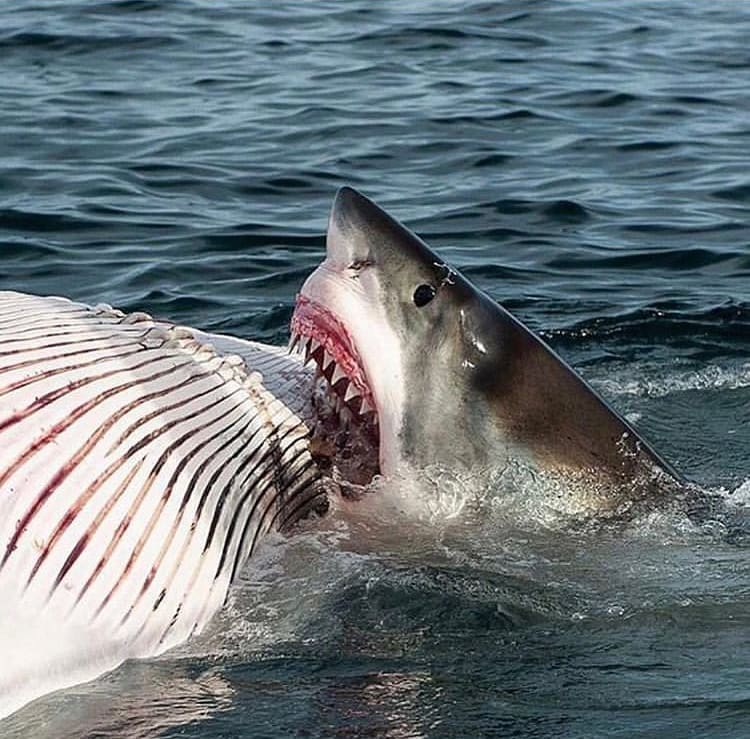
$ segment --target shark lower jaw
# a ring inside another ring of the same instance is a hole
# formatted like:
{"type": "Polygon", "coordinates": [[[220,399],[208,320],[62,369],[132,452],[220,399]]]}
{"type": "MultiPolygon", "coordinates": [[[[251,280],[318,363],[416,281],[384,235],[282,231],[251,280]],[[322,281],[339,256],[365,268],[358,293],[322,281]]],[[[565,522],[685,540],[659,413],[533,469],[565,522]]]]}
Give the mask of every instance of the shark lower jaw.
{"type": "Polygon", "coordinates": [[[297,298],[291,325],[290,351],[301,354],[305,363],[313,363],[316,369],[315,402],[318,412],[318,424],[313,436],[314,445],[320,456],[329,457],[346,479],[357,484],[366,484],[379,472],[380,424],[375,398],[367,374],[353,340],[343,321],[325,306],[301,293],[297,298]]]}

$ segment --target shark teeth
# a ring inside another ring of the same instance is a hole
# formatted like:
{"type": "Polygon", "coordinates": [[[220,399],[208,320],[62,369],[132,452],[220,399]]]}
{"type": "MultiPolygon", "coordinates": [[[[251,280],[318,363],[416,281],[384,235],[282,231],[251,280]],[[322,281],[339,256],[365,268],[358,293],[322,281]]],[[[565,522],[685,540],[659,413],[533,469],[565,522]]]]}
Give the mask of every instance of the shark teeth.
{"type": "Polygon", "coordinates": [[[331,376],[330,381],[331,386],[335,386],[340,380],[345,379],[349,380],[346,375],[343,371],[338,364],[335,364],[333,372],[331,376]]]}
{"type": "Polygon", "coordinates": [[[300,341],[300,335],[292,332],[287,348],[288,353],[290,354],[296,351],[299,345],[300,341]]]}
{"type": "Polygon", "coordinates": [[[322,358],[323,351],[320,342],[313,338],[309,338],[304,343],[304,347],[303,351],[304,355],[304,364],[306,365],[312,360],[319,366],[319,354],[322,358]]]}
{"type": "Polygon", "coordinates": [[[345,429],[357,417],[377,426],[378,419],[375,406],[371,396],[365,392],[348,376],[331,351],[319,340],[311,336],[293,332],[288,345],[288,353],[299,353],[303,359],[303,364],[308,365],[311,361],[315,364],[316,376],[324,378],[328,385],[333,407],[345,429]]]}
{"type": "Polygon", "coordinates": [[[309,362],[311,358],[315,359],[315,355],[321,346],[320,342],[314,339],[315,338],[310,338],[306,344],[305,363],[309,362]]]}
{"type": "Polygon", "coordinates": [[[350,382],[346,390],[344,397],[344,402],[348,402],[354,398],[360,395],[359,391],[354,384],[350,382]]]}

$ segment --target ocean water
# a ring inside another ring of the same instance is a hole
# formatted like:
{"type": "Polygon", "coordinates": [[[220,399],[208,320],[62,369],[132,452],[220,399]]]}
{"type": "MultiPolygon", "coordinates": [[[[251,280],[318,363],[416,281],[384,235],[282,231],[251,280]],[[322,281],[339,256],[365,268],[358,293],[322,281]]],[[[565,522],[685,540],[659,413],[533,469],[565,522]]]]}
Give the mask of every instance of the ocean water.
{"type": "Polygon", "coordinates": [[[426,493],[388,485],[357,504],[338,503],[329,517],[267,542],[206,634],[159,659],[129,663],[107,677],[39,700],[0,724],[2,737],[647,737],[747,737],[750,728],[750,497],[750,6],[741,2],[570,1],[288,2],[259,3],[131,0],[33,0],[0,5],[0,287],[147,311],[188,325],[274,342],[285,341],[295,293],[322,255],[327,211],[337,186],[353,184],[392,212],[546,339],[691,480],[725,498],[724,512],[695,522],[675,508],[625,522],[585,522],[524,490],[487,495],[451,478],[428,481],[426,493]]]}

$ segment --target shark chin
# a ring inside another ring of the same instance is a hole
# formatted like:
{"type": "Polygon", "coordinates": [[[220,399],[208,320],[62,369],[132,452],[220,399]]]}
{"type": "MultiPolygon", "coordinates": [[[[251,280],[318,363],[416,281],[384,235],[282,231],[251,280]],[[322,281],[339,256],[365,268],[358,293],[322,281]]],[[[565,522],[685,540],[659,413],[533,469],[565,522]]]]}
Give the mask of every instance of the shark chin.
{"type": "Polygon", "coordinates": [[[637,430],[603,400],[572,368],[520,321],[460,274],[417,236],[365,196],[348,186],[337,193],[329,219],[325,259],[302,286],[291,323],[294,345],[312,350],[321,371],[330,377],[333,391],[343,387],[375,421],[372,428],[378,432],[379,468],[385,476],[440,467],[492,477],[518,462],[558,486],[564,482],[593,508],[611,508],[635,497],[650,497],[681,481],[679,475],[654,449],[637,430]]]}

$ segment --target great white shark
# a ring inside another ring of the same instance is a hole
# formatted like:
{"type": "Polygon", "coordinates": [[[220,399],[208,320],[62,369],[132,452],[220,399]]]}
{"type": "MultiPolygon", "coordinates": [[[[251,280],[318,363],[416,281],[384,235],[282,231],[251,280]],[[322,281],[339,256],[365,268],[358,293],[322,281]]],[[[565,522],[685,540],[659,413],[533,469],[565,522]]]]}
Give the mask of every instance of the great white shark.
{"type": "Polygon", "coordinates": [[[505,309],[441,259],[421,239],[358,191],[345,186],[338,192],[329,218],[326,259],[302,286],[291,325],[294,341],[309,349],[335,392],[355,392],[378,422],[380,433],[379,454],[381,471],[388,476],[400,468],[418,469],[437,464],[469,470],[492,470],[520,456],[541,470],[604,483],[615,498],[624,485],[632,496],[635,484],[656,478],[678,479],[678,474],[624,418],[616,412],[545,343],[505,309]]]}
{"type": "Polygon", "coordinates": [[[647,497],[680,481],[674,469],[535,334],[438,256],[422,240],[359,192],[345,186],[338,192],[329,219],[325,260],[301,287],[292,319],[289,349],[177,326],[141,313],[127,315],[108,306],[89,307],[64,299],[0,292],[0,718],[45,693],[91,679],[129,659],[157,655],[200,631],[223,604],[231,583],[269,530],[286,530],[312,510],[323,511],[340,484],[365,485],[376,473],[389,477],[436,467],[488,474],[516,461],[570,484],[571,495],[595,489],[594,506],[611,509],[628,499],[647,497]]]}

